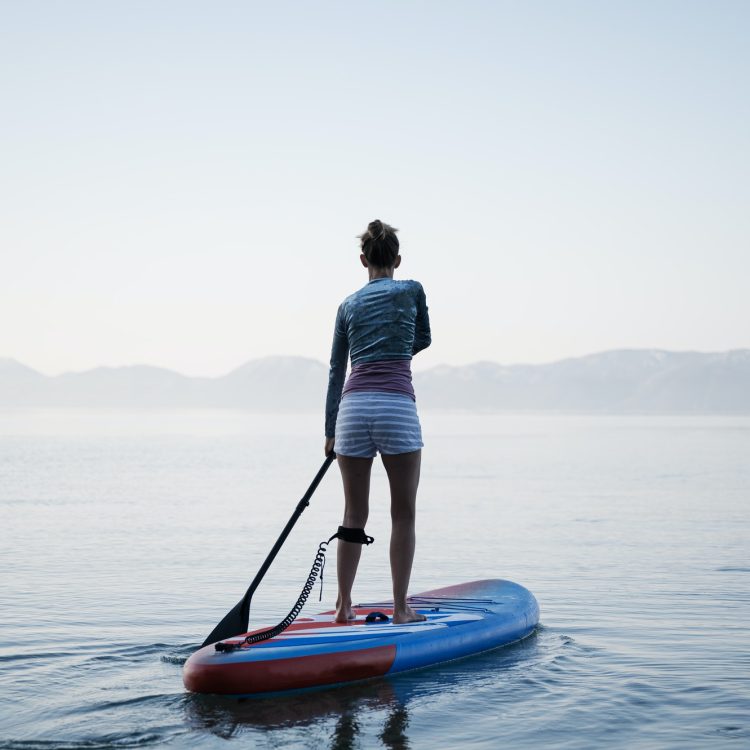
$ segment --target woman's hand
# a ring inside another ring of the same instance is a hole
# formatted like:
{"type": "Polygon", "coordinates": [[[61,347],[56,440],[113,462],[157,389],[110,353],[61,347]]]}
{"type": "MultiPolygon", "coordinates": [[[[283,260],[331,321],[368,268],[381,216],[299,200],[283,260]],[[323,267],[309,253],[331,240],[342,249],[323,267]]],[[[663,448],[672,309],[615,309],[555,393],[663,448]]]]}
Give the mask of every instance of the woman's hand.
{"type": "Polygon", "coordinates": [[[326,456],[328,456],[333,452],[335,440],[333,437],[329,438],[327,437],[325,440],[325,444],[324,451],[326,456]]]}

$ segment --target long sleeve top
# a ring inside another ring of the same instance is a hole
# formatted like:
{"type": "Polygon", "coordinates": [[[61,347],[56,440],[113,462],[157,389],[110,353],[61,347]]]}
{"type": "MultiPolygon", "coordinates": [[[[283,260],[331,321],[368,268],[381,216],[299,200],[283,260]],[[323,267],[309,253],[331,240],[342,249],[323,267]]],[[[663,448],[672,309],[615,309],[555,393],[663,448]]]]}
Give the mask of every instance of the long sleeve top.
{"type": "Polygon", "coordinates": [[[364,363],[393,360],[411,360],[414,354],[428,347],[432,341],[425,293],[421,283],[411,280],[395,280],[385,277],[373,280],[350,296],[339,306],[336,318],[331,354],[325,418],[325,435],[334,438],[336,420],[346,373],[347,360],[350,355],[352,366],[364,363]]]}

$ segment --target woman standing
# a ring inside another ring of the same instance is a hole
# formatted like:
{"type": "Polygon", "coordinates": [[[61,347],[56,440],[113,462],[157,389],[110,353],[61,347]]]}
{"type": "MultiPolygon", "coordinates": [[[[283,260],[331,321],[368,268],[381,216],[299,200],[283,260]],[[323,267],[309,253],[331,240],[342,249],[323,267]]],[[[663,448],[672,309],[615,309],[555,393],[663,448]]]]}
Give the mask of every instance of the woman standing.
{"type": "MultiPolygon", "coordinates": [[[[424,620],[406,602],[415,546],[415,510],[420,471],[422,439],[411,375],[411,357],[431,344],[431,336],[425,294],[420,282],[393,280],[394,271],[402,263],[395,229],[376,219],[361,237],[361,263],[368,271],[369,283],[344,300],[337,313],[332,347],[326,408],[325,455],[335,450],[343,482],[345,501],[343,526],[361,537],[368,517],[370,477],[373,459],[379,450],[389,480],[392,525],[390,556],[394,601],[394,624],[424,620]],[[351,372],[345,385],[347,358],[351,355],[351,372]]],[[[353,619],[351,593],[361,553],[361,543],[339,539],[337,557],[338,593],[336,622],[353,619]]]]}

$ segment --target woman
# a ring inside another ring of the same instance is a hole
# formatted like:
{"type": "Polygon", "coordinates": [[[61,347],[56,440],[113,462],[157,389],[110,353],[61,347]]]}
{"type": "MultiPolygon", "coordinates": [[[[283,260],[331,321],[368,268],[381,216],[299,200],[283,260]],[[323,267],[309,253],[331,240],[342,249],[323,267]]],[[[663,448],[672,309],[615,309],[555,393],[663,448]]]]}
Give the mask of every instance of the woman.
{"type": "MultiPolygon", "coordinates": [[[[380,451],[390,484],[392,525],[390,556],[394,601],[393,623],[424,620],[406,602],[415,545],[415,504],[420,472],[422,440],[412,384],[410,363],[413,355],[430,345],[431,339],[425,292],[417,281],[394,281],[393,276],[401,261],[395,229],[376,219],[361,237],[361,263],[368,271],[369,283],[345,299],[338,309],[333,340],[326,407],[325,455],[335,450],[342,477],[345,497],[344,530],[352,530],[351,537],[365,539],[364,528],[368,517],[370,476],[373,458],[380,451]],[[352,367],[345,386],[344,379],[349,353],[352,367]]],[[[361,553],[361,543],[339,539],[337,556],[338,592],[336,622],[345,622],[353,618],[351,593],[361,553]]]]}

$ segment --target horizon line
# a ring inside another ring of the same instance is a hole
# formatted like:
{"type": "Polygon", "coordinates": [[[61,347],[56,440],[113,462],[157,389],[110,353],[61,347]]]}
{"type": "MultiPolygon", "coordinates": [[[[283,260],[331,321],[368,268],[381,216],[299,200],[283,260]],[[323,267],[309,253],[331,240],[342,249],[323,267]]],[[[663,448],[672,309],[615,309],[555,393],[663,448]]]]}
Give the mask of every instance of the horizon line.
{"type": "MultiPolygon", "coordinates": [[[[492,359],[481,359],[459,365],[442,363],[418,369],[414,372],[426,372],[440,368],[458,369],[489,364],[507,368],[522,367],[541,367],[594,357],[620,353],[652,353],[672,355],[724,355],[738,353],[750,353],[750,347],[740,347],[723,350],[705,351],[692,349],[686,350],[675,350],[651,347],[624,347],[591,352],[586,354],[569,356],[537,363],[521,362],[506,364],[492,359]]],[[[50,375],[26,364],[13,357],[0,357],[0,363],[10,363],[20,366],[44,377],[53,378],[69,375],[77,375],[100,370],[121,370],[142,368],[165,371],[187,378],[211,380],[223,378],[252,363],[274,360],[290,359],[316,363],[327,369],[325,361],[308,356],[289,354],[269,354],[246,360],[223,374],[214,376],[188,375],[172,368],[141,362],[117,365],[98,365],[78,370],[64,370],[55,375],[50,375]]]]}

